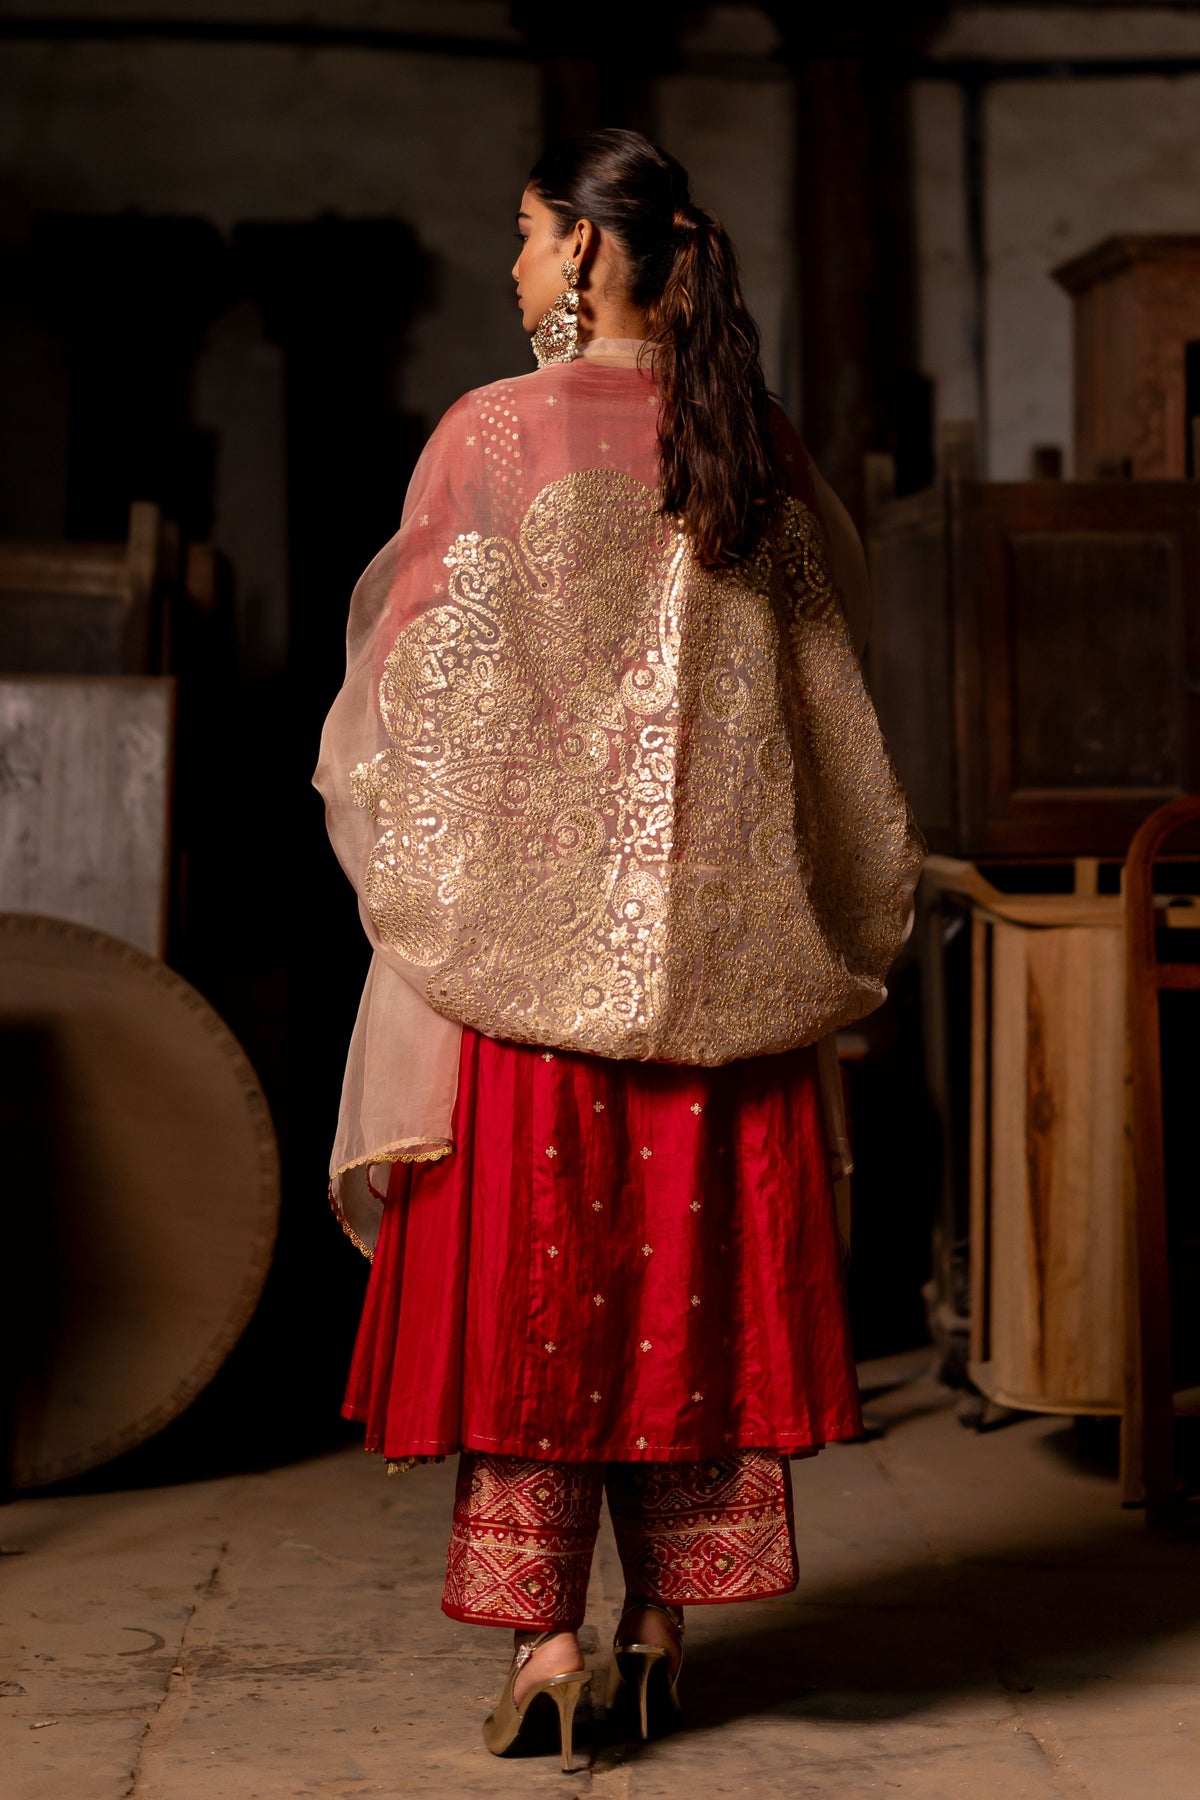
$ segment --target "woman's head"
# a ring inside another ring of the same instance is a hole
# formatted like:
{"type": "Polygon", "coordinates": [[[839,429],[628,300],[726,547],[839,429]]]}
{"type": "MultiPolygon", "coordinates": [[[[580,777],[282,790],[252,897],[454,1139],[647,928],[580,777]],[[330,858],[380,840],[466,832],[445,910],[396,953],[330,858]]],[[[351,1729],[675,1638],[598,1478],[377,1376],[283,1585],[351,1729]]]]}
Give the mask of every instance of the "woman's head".
{"type": "Polygon", "coordinates": [[[767,423],[767,393],[759,359],[759,335],[741,297],[734,249],[718,220],[692,203],[687,173],[675,159],[636,132],[607,128],[563,142],[543,156],[531,173],[522,204],[521,234],[526,239],[515,269],[525,328],[531,332],[562,289],[564,260],[579,264],[583,288],[593,283],[616,309],[641,320],[655,354],[664,512],[680,515],[702,561],[715,565],[737,562],[752,546],[780,492],[767,423]]]}

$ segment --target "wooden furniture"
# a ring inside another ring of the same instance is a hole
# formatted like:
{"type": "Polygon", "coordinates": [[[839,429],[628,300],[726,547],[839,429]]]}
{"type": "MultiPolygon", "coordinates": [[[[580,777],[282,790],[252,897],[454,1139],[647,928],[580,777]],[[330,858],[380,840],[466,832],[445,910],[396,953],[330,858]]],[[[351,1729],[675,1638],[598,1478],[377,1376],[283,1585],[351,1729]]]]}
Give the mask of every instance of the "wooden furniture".
{"type": "Polygon", "coordinates": [[[972,863],[932,855],[924,873],[926,918],[938,916],[930,895],[962,904],[970,932],[969,1099],[965,1144],[969,1207],[968,1377],[997,1406],[1031,1411],[1121,1418],[1121,1493],[1126,1504],[1146,1501],[1157,1518],[1172,1495],[1170,1448],[1174,1413],[1200,1410],[1200,1390],[1182,1387],[1170,1354],[1167,1208],[1163,1156],[1157,996],[1160,987],[1200,988],[1200,961],[1155,963],[1155,928],[1186,927],[1200,957],[1200,894],[1154,895],[1153,858],[1175,825],[1200,818],[1200,799],[1186,796],[1151,817],[1136,836],[1129,863],[1130,933],[1127,951],[1125,897],[1099,891],[1097,860],[1076,859],[1074,892],[1005,892],[972,863]]]}
{"type": "Polygon", "coordinates": [[[1125,1119],[1123,909],[1121,898],[1089,892],[1009,895],[971,864],[933,855],[922,881],[969,904],[971,965],[969,1147],[971,1274],[969,1375],[982,1392],[1002,1406],[1069,1413],[1119,1413],[1122,1409],[1122,1242],[1131,1178],[1125,1119]]]}
{"type": "Polygon", "coordinates": [[[161,963],[106,935],[55,920],[0,914],[0,1108],[5,1140],[5,1254],[0,1263],[0,1390],[11,1486],[20,1489],[66,1479],[134,1447],[179,1414],[215,1373],[251,1317],[270,1263],[279,1208],[279,1156],[266,1100],[249,1062],[219,1017],[195,990],[161,963]]]}
{"type": "Polygon", "coordinates": [[[157,507],[140,501],[131,507],[128,541],[124,544],[42,544],[0,543],[0,673],[149,674],[165,667],[164,578],[170,557],[170,536],[157,507]]]}
{"type": "MultiPolygon", "coordinates": [[[[1200,998],[1200,961],[1194,948],[1200,917],[1200,899],[1192,895],[1166,910],[1156,905],[1154,870],[1169,841],[1200,822],[1200,795],[1186,795],[1155,812],[1137,831],[1126,862],[1127,964],[1135,1205],[1130,1245],[1126,1480],[1145,1498],[1151,1518],[1170,1516],[1175,1501],[1174,1418],[1200,1412],[1200,1369],[1180,1366],[1172,1346],[1172,1314],[1194,1308],[1196,1296],[1172,1281],[1172,1252],[1190,1243],[1193,1261],[1200,1229],[1200,1209],[1195,1202],[1195,1166],[1200,1150],[1191,1150],[1186,1206],[1173,1234],[1170,1229],[1164,1132],[1163,1025],[1160,1002],[1165,993],[1190,994],[1192,1015],[1200,998]],[[1159,959],[1158,933],[1164,924],[1193,927],[1190,941],[1176,936],[1166,957],[1159,959]],[[1175,945],[1188,944],[1191,961],[1175,945]]],[[[1188,1017],[1189,1035],[1195,1035],[1196,1018],[1188,1017]]]]}
{"type": "Polygon", "coordinates": [[[1200,474],[1194,459],[1194,421],[1200,414],[1200,235],[1123,235],[1108,238],[1052,272],[1074,303],[1075,475],[1081,478],[1122,476],[1158,480],[1200,474]]]}
{"type": "Polygon", "coordinates": [[[1138,824],[1154,807],[1200,783],[1200,503],[1192,483],[1062,482],[984,483],[957,476],[910,498],[889,499],[885,458],[874,463],[867,536],[875,597],[867,672],[887,740],[932,850],[961,857],[1122,856],[1138,824]]]}
{"type": "MultiPolygon", "coordinates": [[[[1148,1383],[1136,1376],[1137,1349],[1152,1300],[1141,1288],[1130,1302],[1134,1263],[1127,1236],[1135,1216],[1126,1020],[1124,905],[1115,873],[1144,819],[1200,785],[1200,488],[1187,480],[978,482],[967,431],[944,439],[941,483],[897,500],[888,458],[868,461],[868,544],[875,598],[866,669],[888,743],[933,852],[920,889],[917,931],[927,1083],[944,1143],[927,1309],[947,1377],[971,1380],[994,1403],[1012,1407],[1122,1417],[1122,1494],[1158,1505],[1164,1489],[1162,1420],[1182,1403],[1165,1384],[1151,1321],[1148,1383]]],[[[1172,1268],[1188,1294],[1176,1320],[1200,1313],[1200,1250],[1176,1245],[1172,1268]]]]}

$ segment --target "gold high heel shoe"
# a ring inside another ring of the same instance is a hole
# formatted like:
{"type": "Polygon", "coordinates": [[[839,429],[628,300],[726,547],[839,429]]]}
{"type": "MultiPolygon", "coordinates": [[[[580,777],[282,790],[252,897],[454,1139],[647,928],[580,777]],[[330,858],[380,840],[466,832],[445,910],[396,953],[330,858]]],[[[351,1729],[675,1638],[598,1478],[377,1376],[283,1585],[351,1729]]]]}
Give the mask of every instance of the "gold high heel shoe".
{"type": "Polygon", "coordinates": [[[649,1738],[652,1693],[656,1709],[659,1703],[657,1696],[665,1684],[667,1699],[677,1715],[682,1709],[679,1693],[679,1683],[683,1657],[683,1610],[648,1601],[639,1601],[626,1608],[618,1622],[606,1693],[606,1708],[612,1710],[624,1685],[637,1688],[640,1731],[643,1742],[649,1738]],[[678,1652],[674,1675],[670,1673],[669,1652],[665,1647],[621,1640],[621,1626],[628,1613],[642,1610],[652,1610],[662,1613],[670,1623],[677,1638],[678,1652]],[[650,1686],[655,1669],[662,1669],[663,1680],[650,1686]]]}
{"type": "Polygon", "coordinates": [[[504,1689],[495,1709],[484,1722],[483,1735],[486,1748],[495,1755],[504,1755],[517,1743],[532,1709],[535,1719],[546,1712],[545,1706],[535,1704],[545,1696],[557,1706],[563,1771],[572,1773],[572,1741],[574,1716],[579,1697],[590,1684],[591,1676],[587,1671],[569,1671],[533,1684],[518,1708],[514,1698],[515,1680],[533,1651],[559,1633],[545,1630],[517,1647],[504,1689]]]}

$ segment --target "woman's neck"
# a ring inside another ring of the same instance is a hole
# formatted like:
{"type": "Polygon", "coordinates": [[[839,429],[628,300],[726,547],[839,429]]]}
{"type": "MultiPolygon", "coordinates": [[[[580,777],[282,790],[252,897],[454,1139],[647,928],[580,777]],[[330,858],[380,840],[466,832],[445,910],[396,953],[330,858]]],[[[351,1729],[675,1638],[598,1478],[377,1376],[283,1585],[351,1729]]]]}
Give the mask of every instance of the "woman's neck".
{"type": "Polygon", "coordinates": [[[579,335],[583,344],[595,339],[618,339],[641,340],[648,335],[648,322],[646,312],[623,300],[609,300],[600,295],[593,296],[589,293],[581,293],[579,313],[579,335]]]}

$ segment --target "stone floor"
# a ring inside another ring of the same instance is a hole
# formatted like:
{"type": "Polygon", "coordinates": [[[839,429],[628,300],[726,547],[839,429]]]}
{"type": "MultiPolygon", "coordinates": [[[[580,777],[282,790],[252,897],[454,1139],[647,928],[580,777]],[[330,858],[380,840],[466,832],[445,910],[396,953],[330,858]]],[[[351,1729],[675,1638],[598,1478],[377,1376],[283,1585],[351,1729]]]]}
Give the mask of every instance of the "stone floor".
{"type": "MultiPolygon", "coordinates": [[[[354,1447],[287,1468],[178,1487],[21,1500],[0,1513],[4,1591],[0,1632],[0,1791],[13,1800],[348,1800],[367,1795],[508,1796],[583,1790],[614,1800],[761,1795],[1017,1800],[1063,1795],[1099,1800],[1194,1800],[1200,1790],[1200,1580],[1194,1543],[1150,1537],[1138,1515],[1121,1512],[1111,1478],[1079,1462],[1066,1423],[1032,1418],[977,1436],[956,1424],[952,1400],[926,1375],[900,1365],[866,1370],[877,1437],[793,1467],[803,1579],[796,1596],[738,1609],[694,1609],[688,1617],[687,1728],[642,1750],[621,1741],[598,1717],[585,1731],[575,1775],[562,1776],[553,1758],[494,1760],[482,1748],[478,1726],[507,1664],[504,1635],[450,1623],[437,1608],[453,1477],[451,1464],[391,1479],[354,1447]]],[[[601,1671],[621,1586],[609,1537],[597,1558],[585,1648],[601,1671]]]]}

